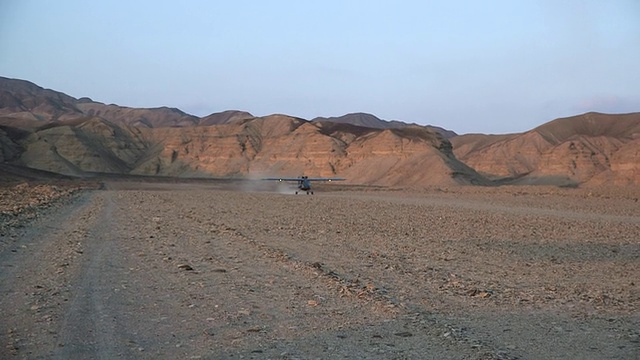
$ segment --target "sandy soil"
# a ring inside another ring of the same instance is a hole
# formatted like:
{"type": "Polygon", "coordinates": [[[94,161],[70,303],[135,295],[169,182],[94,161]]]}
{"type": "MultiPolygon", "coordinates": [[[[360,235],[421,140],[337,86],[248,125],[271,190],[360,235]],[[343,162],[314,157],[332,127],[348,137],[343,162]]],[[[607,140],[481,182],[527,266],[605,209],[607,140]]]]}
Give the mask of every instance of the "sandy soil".
{"type": "Polygon", "coordinates": [[[13,188],[3,192],[4,205],[0,207],[0,359],[111,359],[116,358],[231,359],[640,359],[640,206],[637,192],[547,188],[465,188],[412,191],[374,191],[329,185],[312,195],[291,195],[288,189],[277,188],[246,192],[226,184],[153,184],[112,182],[103,190],[72,191],[39,204],[22,205],[13,188]]]}

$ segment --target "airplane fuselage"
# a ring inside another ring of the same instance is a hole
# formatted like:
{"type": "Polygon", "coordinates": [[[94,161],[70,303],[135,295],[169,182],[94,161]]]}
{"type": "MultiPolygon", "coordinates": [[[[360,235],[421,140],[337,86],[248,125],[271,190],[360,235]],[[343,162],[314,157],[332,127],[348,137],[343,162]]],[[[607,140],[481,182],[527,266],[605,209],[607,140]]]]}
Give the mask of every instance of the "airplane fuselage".
{"type": "Polygon", "coordinates": [[[298,182],[298,189],[305,191],[311,190],[311,182],[307,179],[303,179],[298,182]]]}
{"type": "Polygon", "coordinates": [[[345,180],[342,178],[310,178],[307,176],[301,176],[294,178],[289,177],[277,178],[266,178],[262,180],[285,181],[297,182],[297,186],[298,190],[294,193],[298,194],[301,190],[309,194],[314,194],[311,185],[311,181],[338,181],[345,180]]]}

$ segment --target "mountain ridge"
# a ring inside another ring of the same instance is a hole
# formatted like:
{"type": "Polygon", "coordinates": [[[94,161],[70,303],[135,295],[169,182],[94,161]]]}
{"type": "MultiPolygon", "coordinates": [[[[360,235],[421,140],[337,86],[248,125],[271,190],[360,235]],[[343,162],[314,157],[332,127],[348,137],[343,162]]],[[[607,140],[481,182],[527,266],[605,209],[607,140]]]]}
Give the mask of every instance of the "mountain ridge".
{"type": "Polygon", "coordinates": [[[535,183],[545,183],[545,179],[551,179],[555,183],[560,176],[567,183],[601,185],[608,183],[618,185],[636,185],[640,184],[640,140],[640,113],[634,113],[614,115],[590,112],[585,114],[556,119],[523,133],[503,135],[462,135],[452,139],[455,154],[459,159],[489,178],[500,179],[522,179],[526,177],[522,182],[535,183]]]}
{"type": "Polygon", "coordinates": [[[640,178],[640,113],[614,115],[590,113],[552,120],[524,133],[497,135],[472,134],[458,135],[442,128],[382,120],[368,113],[353,113],[338,117],[307,120],[281,114],[257,117],[245,111],[229,110],[202,117],[193,116],[176,108],[164,107],[145,109],[103,104],[87,98],[78,99],[25,81],[0,77],[0,162],[76,176],[98,173],[185,177],[237,176],[307,174],[317,176],[344,176],[354,183],[394,186],[437,186],[461,184],[550,184],[566,186],[613,184],[618,185],[639,185],[640,178]]]}
{"type": "MultiPolygon", "coordinates": [[[[372,128],[383,129],[399,128],[411,126],[421,126],[423,125],[412,124],[397,120],[392,120],[390,121],[381,119],[372,114],[360,112],[356,113],[351,113],[336,117],[317,117],[312,119],[311,121],[320,122],[325,122],[344,123],[366,127],[372,128]]],[[[446,138],[451,138],[459,135],[452,130],[448,130],[441,127],[430,125],[425,125],[425,127],[442,134],[446,138]]]]}
{"type": "MultiPolygon", "coordinates": [[[[229,122],[246,120],[257,117],[248,112],[240,110],[225,110],[200,117],[189,114],[177,108],[164,106],[153,108],[136,108],[99,102],[87,97],[75,98],[61,92],[41,87],[29,81],[0,77],[0,116],[19,118],[28,118],[28,112],[38,115],[35,119],[45,122],[63,120],[76,117],[89,116],[99,116],[116,123],[138,126],[154,127],[173,126],[204,126],[224,124],[229,122]],[[40,103],[43,108],[39,109],[32,106],[20,106],[25,100],[29,103],[40,103]],[[12,101],[17,106],[10,106],[12,101]]],[[[374,115],[366,113],[353,113],[340,116],[328,118],[317,117],[309,121],[328,121],[382,129],[417,125],[395,120],[388,121],[380,119],[374,115]]],[[[456,132],[432,125],[424,126],[440,132],[448,138],[456,136],[456,132]]]]}

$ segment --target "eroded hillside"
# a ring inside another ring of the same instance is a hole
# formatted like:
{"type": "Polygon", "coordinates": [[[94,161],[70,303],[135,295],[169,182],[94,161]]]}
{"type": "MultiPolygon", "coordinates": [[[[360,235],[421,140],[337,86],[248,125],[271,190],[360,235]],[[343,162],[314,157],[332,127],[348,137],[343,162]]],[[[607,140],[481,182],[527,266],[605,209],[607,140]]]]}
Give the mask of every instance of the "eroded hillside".
{"type": "Polygon", "coordinates": [[[0,162],[68,175],[83,176],[98,173],[183,177],[297,176],[303,174],[314,176],[343,176],[351,183],[391,186],[446,186],[456,184],[549,184],[565,186],[588,185],[640,185],[640,113],[613,115],[591,113],[552,121],[525,133],[502,135],[473,134],[458,136],[451,131],[437,127],[412,125],[396,121],[384,121],[370,114],[356,113],[334,118],[317,118],[311,121],[284,115],[257,117],[242,111],[226,111],[199,118],[173,108],[138,109],[100,103],[87,98],[78,99],[25,81],[0,77],[0,162]]]}
{"type": "Polygon", "coordinates": [[[494,136],[473,134],[460,136],[452,139],[455,154],[458,158],[484,175],[494,178],[516,179],[521,183],[587,184],[594,185],[610,184],[619,185],[640,185],[640,117],[640,113],[613,115],[594,113],[587,114],[554,120],[530,131],[520,134],[494,136]]]}
{"type": "Polygon", "coordinates": [[[422,127],[380,130],[347,125],[337,127],[327,123],[315,123],[283,115],[275,115],[221,125],[193,127],[164,127],[154,128],[117,125],[106,120],[95,117],[47,126],[35,130],[17,143],[24,151],[11,162],[27,167],[69,175],[81,176],[94,173],[130,174],[156,176],[195,177],[248,177],[290,174],[314,174],[318,176],[345,176],[350,182],[394,186],[405,186],[468,183],[480,183],[484,181],[475,171],[457,160],[453,154],[450,142],[440,135],[422,127]]]}

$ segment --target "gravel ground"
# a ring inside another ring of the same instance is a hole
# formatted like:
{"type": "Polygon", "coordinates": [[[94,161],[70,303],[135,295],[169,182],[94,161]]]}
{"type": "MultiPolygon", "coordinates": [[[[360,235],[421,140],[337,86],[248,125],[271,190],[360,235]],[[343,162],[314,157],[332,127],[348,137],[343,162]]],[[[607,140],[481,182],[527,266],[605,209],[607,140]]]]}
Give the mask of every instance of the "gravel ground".
{"type": "Polygon", "coordinates": [[[31,217],[18,210],[4,210],[0,225],[0,358],[86,359],[90,358],[305,359],[640,359],[640,209],[636,190],[535,188],[531,187],[424,189],[410,192],[328,185],[312,196],[291,194],[287,189],[240,191],[227,184],[155,184],[112,182],[103,190],[74,191],[62,197],[68,200],[32,205],[31,217]]]}

